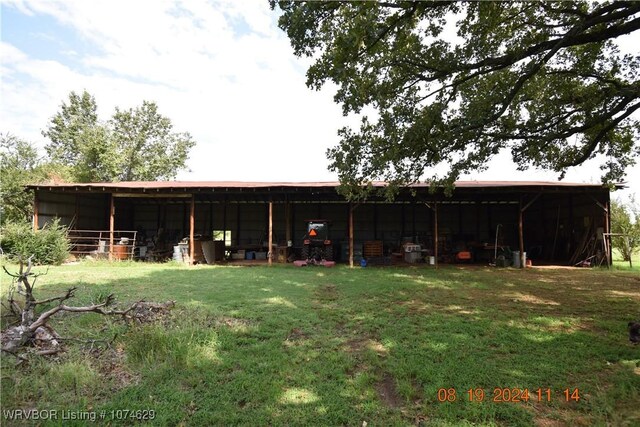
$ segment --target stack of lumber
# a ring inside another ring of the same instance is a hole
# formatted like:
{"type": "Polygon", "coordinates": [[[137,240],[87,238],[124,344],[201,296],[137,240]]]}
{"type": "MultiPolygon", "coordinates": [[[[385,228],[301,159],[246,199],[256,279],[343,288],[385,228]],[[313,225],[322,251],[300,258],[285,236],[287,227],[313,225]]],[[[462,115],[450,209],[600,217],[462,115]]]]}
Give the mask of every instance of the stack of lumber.
{"type": "Polygon", "coordinates": [[[592,266],[597,265],[601,265],[605,258],[605,253],[603,246],[603,241],[597,239],[597,228],[593,225],[595,221],[590,221],[591,225],[585,229],[581,239],[570,259],[570,265],[588,265],[592,266]]]}

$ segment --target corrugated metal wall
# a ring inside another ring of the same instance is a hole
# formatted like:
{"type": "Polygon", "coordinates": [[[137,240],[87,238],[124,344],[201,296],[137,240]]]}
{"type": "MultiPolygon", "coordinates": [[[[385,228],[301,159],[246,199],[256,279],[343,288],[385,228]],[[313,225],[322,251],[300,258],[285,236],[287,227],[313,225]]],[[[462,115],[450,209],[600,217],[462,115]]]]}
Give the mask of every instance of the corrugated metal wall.
{"type": "Polygon", "coordinates": [[[63,193],[57,193],[42,191],[38,193],[38,227],[41,228],[52,221],[56,218],[60,218],[61,223],[76,229],[95,229],[108,228],[108,208],[109,194],[63,193]]]}

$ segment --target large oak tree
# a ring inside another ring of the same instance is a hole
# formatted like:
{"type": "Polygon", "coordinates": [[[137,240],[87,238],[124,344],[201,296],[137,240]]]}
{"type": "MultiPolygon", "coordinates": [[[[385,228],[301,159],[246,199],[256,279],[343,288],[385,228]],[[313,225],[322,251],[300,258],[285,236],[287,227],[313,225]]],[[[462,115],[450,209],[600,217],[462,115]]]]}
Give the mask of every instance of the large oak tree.
{"type": "Polygon", "coordinates": [[[604,183],[623,179],[624,171],[640,153],[637,142],[639,127],[636,111],[640,106],[639,53],[622,54],[617,45],[618,38],[640,29],[640,2],[595,2],[577,1],[555,2],[309,2],[271,1],[283,11],[278,23],[287,34],[297,56],[308,56],[314,60],[307,73],[307,86],[316,89],[331,81],[338,87],[334,100],[342,105],[344,114],[361,113],[363,118],[359,129],[340,128],[340,145],[328,151],[331,166],[352,198],[361,184],[378,178],[400,185],[430,178],[433,183],[450,184],[465,172],[485,169],[488,161],[502,149],[510,149],[514,162],[523,170],[533,167],[556,171],[561,179],[567,170],[601,154],[604,183]],[[433,167],[446,164],[447,174],[434,176],[433,167]]]}

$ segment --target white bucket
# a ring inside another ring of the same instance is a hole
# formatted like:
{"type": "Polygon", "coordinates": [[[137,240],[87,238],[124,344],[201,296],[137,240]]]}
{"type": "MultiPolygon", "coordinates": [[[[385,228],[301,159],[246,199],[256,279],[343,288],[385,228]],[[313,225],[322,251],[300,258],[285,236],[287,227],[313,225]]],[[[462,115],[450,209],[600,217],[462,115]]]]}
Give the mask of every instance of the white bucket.
{"type": "Polygon", "coordinates": [[[174,249],[173,256],[173,260],[175,261],[182,262],[183,260],[183,258],[181,248],[180,246],[174,246],[173,249],[174,249]]]}
{"type": "MultiPolygon", "coordinates": [[[[520,268],[521,266],[520,252],[518,251],[513,251],[513,267],[516,268],[520,268]]],[[[526,252],[523,252],[524,258],[524,264],[526,267],[526,252]]]]}
{"type": "Polygon", "coordinates": [[[429,265],[435,265],[435,257],[433,256],[429,256],[429,265]]]}

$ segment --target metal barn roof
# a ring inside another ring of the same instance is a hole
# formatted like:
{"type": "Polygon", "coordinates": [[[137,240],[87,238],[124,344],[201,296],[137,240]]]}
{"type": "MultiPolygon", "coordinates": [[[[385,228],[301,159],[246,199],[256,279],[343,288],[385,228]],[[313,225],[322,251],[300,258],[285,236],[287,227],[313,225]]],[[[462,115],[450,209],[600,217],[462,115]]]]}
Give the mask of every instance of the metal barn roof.
{"type": "MultiPolygon", "coordinates": [[[[201,190],[208,189],[255,189],[278,188],[320,188],[329,189],[338,187],[340,183],[336,181],[318,182],[267,182],[223,181],[128,181],[126,182],[92,183],[46,183],[29,185],[28,188],[37,189],[55,189],[66,190],[73,189],[78,190],[82,189],[103,191],[112,190],[180,190],[197,189],[201,190]]],[[[455,181],[455,188],[494,188],[517,187],[559,187],[604,188],[604,184],[576,183],[553,181],[455,181]]],[[[417,183],[408,186],[412,188],[427,188],[429,183],[417,183]]],[[[374,181],[372,185],[379,188],[387,185],[384,181],[374,181]]],[[[616,184],[616,188],[623,188],[624,184],[616,184]]]]}

